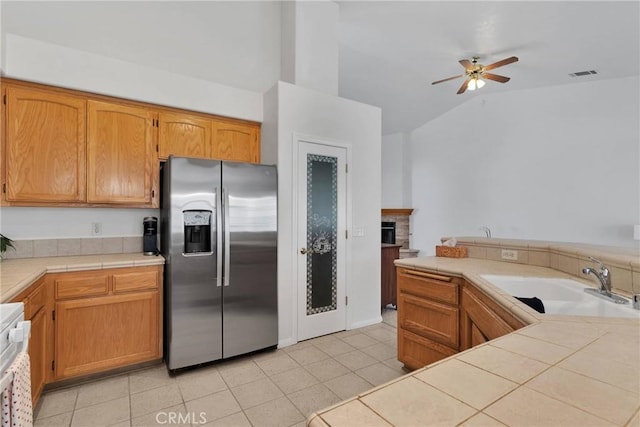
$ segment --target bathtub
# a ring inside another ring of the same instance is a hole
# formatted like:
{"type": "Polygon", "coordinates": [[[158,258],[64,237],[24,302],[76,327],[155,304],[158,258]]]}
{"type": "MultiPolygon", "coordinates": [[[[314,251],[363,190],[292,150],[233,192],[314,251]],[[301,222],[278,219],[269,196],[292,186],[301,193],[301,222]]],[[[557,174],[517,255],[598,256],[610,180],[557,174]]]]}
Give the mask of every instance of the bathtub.
{"type": "Polygon", "coordinates": [[[542,300],[545,308],[545,314],[614,317],[623,317],[640,318],[640,310],[633,309],[630,300],[628,304],[617,304],[597,297],[584,292],[585,285],[577,281],[570,279],[517,276],[481,275],[487,281],[511,295],[517,297],[536,297],[542,300]]]}

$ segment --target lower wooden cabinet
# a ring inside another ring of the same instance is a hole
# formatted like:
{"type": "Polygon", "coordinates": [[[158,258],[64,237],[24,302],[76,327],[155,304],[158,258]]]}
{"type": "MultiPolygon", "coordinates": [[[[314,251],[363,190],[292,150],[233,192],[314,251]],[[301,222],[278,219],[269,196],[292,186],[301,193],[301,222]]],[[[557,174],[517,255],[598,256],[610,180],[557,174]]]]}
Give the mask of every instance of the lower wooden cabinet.
{"type": "Polygon", "coordinates": [[[461,279],[402,268],[398,268],[397,278],[398,292],[398,359],[411,369],[417,369],[458,352],[459,346],[459,317],[458,296],[461,279]]]}
{"type": "Polygon", "coordinates": [[[50,287],[48,282],[44,276],[38,280],[29,288],[15,297],[11,302],[23,302],[25,320],[31,320],[31,328],[28,353],[29,353],[31,373],[31,391],[34,404],[38,399],[45,385],[50,379],[52,354],[51,350],[53,342],[53,331],[51,319],[51,308],[50,287]]]}
{"type": "Polygon", "coordinates": [[[59,379],[102,371],[152,359],[159,357],[158,338],[158,291],[154,291],[57,302],[55,306],[56,314],[56,378],[59,379]]]}
{"type": "Polygon", "coordinates": [[[51,276],[55,295],[55,379],[59,380],[94,373],[161,358],[161,296],[162,266],[150,266],[146,267],[109,269],[68,273],[56,273],[51,276]]]}
{"type": "Polygon", "coordinates": [[[465,282],[461,295],[460,342],[460,349],[465,350],[511,332],[524,326],[524,323],[516,318],[469,282],[465,282]]]}
{"type": "Polygon", "coordinates": [[[31,385],[32,401],[36,402],[42,391],[47,380],[48,369],[50,369],[50,365],[47,360],[49,336],[48,319],[47,315],[48,311],[43,308],[36,315],[31,318],[31,333],[29,347],[29,351],[31,370],[31,385]]]}
{"type": "Polygon", "coordinates": [[[381,305],[384,309],[385,305],[391,304],[397,307],[397,282],[394,261],[399,258],[399,250],[402,245],[386,245],[386,244],[381,247],[381,305]]]}
{"type": "Polygon", "coordinates": [[[461,278],[401,268],[397,268],[398,294],[398,359],[411,369],[417,369],[467,349],[511,332],[524,326],[522,322],[472,284],[461,278]]]}
{"type": "Polygon", "coordinates": [[[31,366],[32,400],[35,405],[45,385],[52,382],[106,371],[148,361],[157,360],[162,357],[162,312],[161,308],[162,276],[162,265],[109,269],[47,274],[14,298],[10,302],[23,302],[25,307],[25,319],[31,321],[31,332],[29,350],[31,366]]]}
{"type": "Polygon", "coordinates": [[[417,369],[424,366],[452,355],[456,354],[458,351],[417,334],[398,328],[398,358],[408,369],[417,369]]]}

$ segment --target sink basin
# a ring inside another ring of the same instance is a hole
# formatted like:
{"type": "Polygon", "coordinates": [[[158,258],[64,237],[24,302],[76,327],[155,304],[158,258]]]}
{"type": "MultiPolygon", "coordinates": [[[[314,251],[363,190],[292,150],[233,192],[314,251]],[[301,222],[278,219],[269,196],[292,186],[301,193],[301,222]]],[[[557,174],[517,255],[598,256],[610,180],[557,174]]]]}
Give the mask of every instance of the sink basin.
{"type": "Polygon", "coordinates": [[[640,310],[633,309],[630,301],[626,304],[618,304],[608,301],[586,292],[585,289],[593,289],[577,281],[570,279],[517,276],[481,275],[484,279],[513,296],[522,297],[536,297],[542,300],[545,308],[545,314],[575,315],[586,316],[621,317],[640,318],[640,310]]]}

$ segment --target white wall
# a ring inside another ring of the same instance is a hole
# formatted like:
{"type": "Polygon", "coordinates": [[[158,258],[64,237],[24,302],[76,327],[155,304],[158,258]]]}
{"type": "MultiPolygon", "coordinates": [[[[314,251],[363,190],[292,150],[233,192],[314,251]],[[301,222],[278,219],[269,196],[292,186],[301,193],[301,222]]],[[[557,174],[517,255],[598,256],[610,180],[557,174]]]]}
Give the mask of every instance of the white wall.
{"type": "Polygon", "coordinates": [[[281,27],[280,66],[280,80],[290,83],[295,84],[296,40],[296,11],[297,1],[286,1],[281,4],[281,12],[280,23],[281,27]]]}
{"type": "Polygon", "coordinates": [[[296,54],[295,69],[297,85],[327,93],[336,96],[338,95],[338,40],[339,34],[338,23],[339,9],[338,4],[331,1],[301,1],[296,3],[296,48],[296,54]]]}
{"type": "Polygon", "coordinates": [[[4,69],[6,77],[10,77],[113,96],[243,119],[257,121],[262,121],[262,94],[219,84],[107,57],[61,46],[12,34],[6,34],[6,43],[5,50],[6,60],[4,69]]]}
{"type": "Polygon", "coordinates": [[[3,3],[5,2],[0,1],[0,76],[4,72],[5,56],[5,33],[3,23],[3,3]]]}
{"type": "Polygon", "coordinates": [[[488,91],[421,127],[411,134],[411,149],[414,211],[412,221],[414,246],[430,255],[442,236],[484,235],[478,227],[489,226],[494,237],[580,242],[627,247],[639,246],[632,238],[632,225],[640,223],[640,78],[633,77],[510,92],[493,95],[488,91]]]}
{"type": "Polygon", "coordinates": [[[405,132],[382,136],[382,208],[412,208],[411,194],[412,190],[411,171],[411,162],[409,137],[405,132]]]}
{"type": "Polygon", "coordinates": [[[338,92],[338,44],[339,32],[338,28],[339,14],[339,8],[337,2],[326,1],[292,1],[283,3],[281,19],[282,30],[281,35],[281,80],[304,87],[337,96],[338,92]]]}
{"type": "Polygon", "coordinates": [[[123,209],[101,208],[46,208],[24,207],[6,207],[0,209],[0,232],[14,239],[20,240],[27,239],[47,239],[95,237],[107,237],[142,236],[143,231],[142,224],[143,218],[147,216],[154,216],[159,218],[159,209],[123,209]],[[102,226],[102,234],[98,236],[91,235],[92,222],[99,222],[102,226]]]}
{"type": "Polygon", "coordinates": [[[380,322],[380,259],[379,232],[381,199],[379,183],[381,178],[381,112],[379,108],[321,93],[282,82],[265,95],[265,118],[275,117],[267,111],[271,108],[277,108],[277,139],[279,190],[279,227],[278,266],[279,336],[280,346],[297,342],[296,300],[297,296],[295,270],[298,253],[295,240],[293,194],[295,182],[292,153],[293,133],[300,133],[320,139],[341,141],[351,144],[351,158],[349,166],[352,194],[348,195],[351,210],[348,222],[352,228],[363,228],[365,236],[361,237],[350,237],[347,246],[347,294],[349,298],[347,325],[349,329],[380,322]]]}
{"type": "Polygon", "coordinates": [[[262,93],[272,87],[279,78],[280,64],[280,1],[158,1],[126,1],[2,1],[2,24],[4,32],[146,66],[150,68],[262,93]]]}

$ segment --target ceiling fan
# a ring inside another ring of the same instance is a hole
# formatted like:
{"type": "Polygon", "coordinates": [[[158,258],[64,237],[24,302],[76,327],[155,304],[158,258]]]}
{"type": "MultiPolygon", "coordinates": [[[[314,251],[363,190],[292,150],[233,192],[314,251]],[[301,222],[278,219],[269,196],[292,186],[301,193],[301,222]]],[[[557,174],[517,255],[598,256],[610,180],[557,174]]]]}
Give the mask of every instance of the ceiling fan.
{"type": "Polygon", "coordinates": [[[482,87],[485,83],[482,79],[487,79],[503,83],[509,82],[510,78],[495,74],[489,73],[487,71],[518,61],[517,57],[513,56],[485,66],[477,62],[480,57],[474,56],[471,61],[463,59],[458,62],[465,68],[465,73],[437,81],[432,82],[433,85],[466,76],[466,79],[457,92],[458,95],[464,93],[467,89],[474,90],[482,87]]]}

